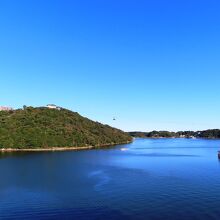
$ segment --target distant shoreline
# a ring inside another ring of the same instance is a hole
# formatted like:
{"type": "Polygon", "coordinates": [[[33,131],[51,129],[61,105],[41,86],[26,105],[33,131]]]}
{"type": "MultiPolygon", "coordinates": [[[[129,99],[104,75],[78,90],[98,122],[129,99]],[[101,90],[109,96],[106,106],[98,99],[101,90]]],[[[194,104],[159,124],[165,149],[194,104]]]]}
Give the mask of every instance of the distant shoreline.
{"type": "Polygon", "coordinates": [[[220,138],[215,138],[201,137],[192,137],[194,138],[190,137],[132,137],[135,139],[195,139],[193,140],[197,139],[201,139],[212,140],[220,140],[220,138]]]}
{"type": "Polygon", "coordinates": [[[189,138],[193,139],[197,138],[214,139],[219,139],[220,137],[220,129],[207,129],[209,130],[195,131],[180,131],[176,132],[164,131],[156,131],[156,130],[148,132],[134,131],[128,132],[126,133],[133,137],[150,138],[189,138]]]}
{"type": "Polygon", "coordinates": [[[126,141],[128,142],[118,143],[113,143],[96,146],[92,146],[78,147],[57,147],[39,148],[27,148],[23,149],[19,148],[0,148],[0,152],[2,153],[7,152],[42,152],[65,151],[72,151],[85,150],[98,149],[113,146],[117,145],[128,144],[132,142],[133,141],[126,141]]]}

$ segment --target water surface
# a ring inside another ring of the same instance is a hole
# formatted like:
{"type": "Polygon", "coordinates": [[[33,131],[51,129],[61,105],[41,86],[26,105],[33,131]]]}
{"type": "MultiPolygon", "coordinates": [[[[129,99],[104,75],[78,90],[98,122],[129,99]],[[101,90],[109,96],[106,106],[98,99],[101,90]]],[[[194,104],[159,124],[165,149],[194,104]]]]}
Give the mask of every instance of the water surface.
{"type": "Polygon", "coordinates": [[[110,149],[90,150],[73,152],[5,153],[0,155],[0,219],[90,219],[106,219],[156,219],[194,219],[220,219],[220,164],[217,158],[217,152],[220,148],[220,140],[190,139],[136,139],[132,144],[117,146],[110,149]]]}

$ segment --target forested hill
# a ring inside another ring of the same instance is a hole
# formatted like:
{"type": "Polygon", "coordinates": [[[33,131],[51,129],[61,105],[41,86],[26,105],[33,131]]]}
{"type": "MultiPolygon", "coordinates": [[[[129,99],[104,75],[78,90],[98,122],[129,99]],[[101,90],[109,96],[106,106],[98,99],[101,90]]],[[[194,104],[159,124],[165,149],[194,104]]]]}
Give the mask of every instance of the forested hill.
{"type": "Polygon", "coordinates": [[[30,148],[39,148],[62,147],[101,146],[128,142],[132,140],[132,139],[129,135],[122,131],[100,123],[93,121],[81,116],[77,113],[64,109],[56,110],[58,109],[39,108],[27,107],[27,108],[10,111],[0,111],[0,148],[19,148],[23,149],[30,148]]]}
{"type": "Polygon", "coordinates": [[[178,138],[182,137],[183,138],[201,138],[216,139],[220,139],[220,130],[218,129],[208,129],[210,130],[198,131],[181,131],[177,132],[161,131],[142,132],[135,131],[133,132],[129,132],[127,133],[133,137],[150,138],[161,138],[159,137],[166,138],[172,138],[170,137],[178,138]]]}

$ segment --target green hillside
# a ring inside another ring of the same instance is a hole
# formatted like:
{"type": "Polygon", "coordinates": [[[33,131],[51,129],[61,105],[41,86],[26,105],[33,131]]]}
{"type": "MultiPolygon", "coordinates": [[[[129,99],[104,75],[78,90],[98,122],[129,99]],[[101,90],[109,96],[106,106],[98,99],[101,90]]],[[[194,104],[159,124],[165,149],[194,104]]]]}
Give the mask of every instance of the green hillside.
{"type": "Polygon", "coordinates": [[[62,147],[101,146],[127,142],[133,140],[129,135],[122,131],[100,123],[92,121],[86,118],[81,116],[77,113],[64,109],[59,110],[44,108],[35,108],[30,107],[9,112],[3,111],[0,112],[0,148],[39,148],[62,147]]]}

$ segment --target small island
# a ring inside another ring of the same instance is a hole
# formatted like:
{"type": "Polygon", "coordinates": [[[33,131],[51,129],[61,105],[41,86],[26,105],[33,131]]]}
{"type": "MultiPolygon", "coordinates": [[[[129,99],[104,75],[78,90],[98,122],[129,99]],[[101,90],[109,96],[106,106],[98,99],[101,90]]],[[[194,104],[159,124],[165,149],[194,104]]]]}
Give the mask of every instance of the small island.
{"type": "Polygon", "coordinates": [[[0,113],[0,149],[2,152],[7,151],[27,151],[72,150],[89,149],[110,146],[120,144],[128,143],[132,141],[132,137],[128,134],[118,129],[91,120],[82,116],[76,112],[53,105],[48,105],[45,107],[36,107],[38,108],[24,106],[22,109],[12,110],[14,109],[3,109],[0,113]]]}

